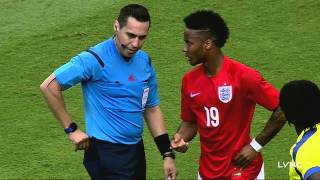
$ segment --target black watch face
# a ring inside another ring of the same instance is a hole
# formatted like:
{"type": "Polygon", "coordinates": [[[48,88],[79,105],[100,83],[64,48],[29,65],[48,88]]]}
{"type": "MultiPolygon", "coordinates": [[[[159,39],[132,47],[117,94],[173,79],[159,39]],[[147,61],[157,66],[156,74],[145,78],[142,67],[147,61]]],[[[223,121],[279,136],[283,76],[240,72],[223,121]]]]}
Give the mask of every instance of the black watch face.
{"type": "Polygon", "coordinates": [[[69,127],[70,127],[72,132],[76,131],[77,129],[77,124],[75,123],[71,123],[69,127]]]}

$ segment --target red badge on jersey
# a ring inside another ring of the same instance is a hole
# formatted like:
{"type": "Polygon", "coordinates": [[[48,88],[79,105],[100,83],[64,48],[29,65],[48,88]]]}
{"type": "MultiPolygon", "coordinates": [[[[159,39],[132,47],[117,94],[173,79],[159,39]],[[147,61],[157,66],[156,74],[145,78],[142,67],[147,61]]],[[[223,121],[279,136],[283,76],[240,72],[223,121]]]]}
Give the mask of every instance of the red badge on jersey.
{"type": "Polygon", "coordinates": [[[224,103],[229,103],[227,102],[231,101],[232,97],[232,86],[219,86],[218,89],[218,96],[221,102],[222,101],[224,103]]]}
{"type": "Polygon", "coordinates": [[[135,80],[133,75],[131,74],[128,79],[128,81],[134,81],[135,80]]]}

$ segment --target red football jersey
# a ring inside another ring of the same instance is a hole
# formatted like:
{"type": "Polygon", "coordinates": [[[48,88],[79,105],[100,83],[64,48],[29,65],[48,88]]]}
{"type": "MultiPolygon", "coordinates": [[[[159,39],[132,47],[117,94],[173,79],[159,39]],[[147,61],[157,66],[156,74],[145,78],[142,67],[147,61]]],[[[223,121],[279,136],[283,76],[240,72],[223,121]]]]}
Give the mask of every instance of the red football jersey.
{"type": "MultiPolygon", "coordinates": [[[[234,167],[232,163],[232,159],[245,145],[250,143],[250,129],[255,107],[257,103],[262,106],[271,111],[276,109],[278,105],[279,92],[269,83],[255,70],[229,58],[224,56],[224,61],[221,69],[216,76],[208,77],[205,73],[204,65],[198,65],[184,75],[182,82],[181,117],[182,121],[197,121],[198,129],[200,135],[201,149],[199,172],[202,179],[230,179],[234,167]]],[[[262,163],[261,155],[259,155],[253,163],[244,170],[256,177],[260,170],[262,163]]]]}

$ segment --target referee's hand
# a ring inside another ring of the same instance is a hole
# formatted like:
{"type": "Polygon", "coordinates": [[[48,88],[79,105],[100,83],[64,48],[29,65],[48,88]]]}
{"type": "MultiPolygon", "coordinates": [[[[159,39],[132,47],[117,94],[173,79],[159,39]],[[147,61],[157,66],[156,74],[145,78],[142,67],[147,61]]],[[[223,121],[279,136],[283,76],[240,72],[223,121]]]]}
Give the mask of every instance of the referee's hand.
{"type": "Polygon", "coordinates": [[[168,180],[176,180],[176,178],[178,174],[175,163],[175,160],[170,157],[165,157],[163,166],[165,178],[163,179],[168,180]]]}
{"type": "Polygon", "coordinates": [[[171,148],[176,151],[178,152],[185,153],[188,149],[188,143],[184,141],[184,140],[180,135],[179,133],[176,133],[174,137],[171,142],[171,148]]]}
{"type": "Polygon", "coordinates": [[[80,150],[85,150],[89,148],[89,138],[87,134],[83,132],[79,129],[76,130],[76,131],[69,134],[69,138],[75,146],[75,151],[80,150]]]}

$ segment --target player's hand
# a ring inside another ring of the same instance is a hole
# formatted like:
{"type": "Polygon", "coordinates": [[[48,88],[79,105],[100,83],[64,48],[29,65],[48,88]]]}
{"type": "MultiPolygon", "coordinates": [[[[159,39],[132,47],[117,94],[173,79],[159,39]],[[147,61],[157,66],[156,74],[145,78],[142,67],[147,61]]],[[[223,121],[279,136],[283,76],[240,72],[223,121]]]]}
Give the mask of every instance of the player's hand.
{"type": "Polygon", "coordinates": [[[165,157],[164,160],[163,168],[165,177],[165,180],[176,180],[176,178],[177,174],[178,174],[176,169],[175,160],[170,157],[165,157]]]}
{"type": "Polygon", "coordinates": [[[184,153],[188,150],[188,143],[184,141],[184,140],[179,133],[176,133],[174,137],[171,141],[171,148],[176,151],[184,153]]]}
{"type": "Polygon", "coordinates": [[[79,129],[76,130],[76,131],[69,134],[69,138],[75,146],[75,151],[80,150],[84,150],[89,148],[89,138],[87,134],[83,132],[79,129]]]}
{"type": "Polygon", "coordinates": [[[253,149],[250,144],[247,144],[247,145],[243,147],[241,151],[233,158],[233,164],[238,167],[243,168],[244,168],[250,164],[256,157],[258,153],[258,152],[253,149]]]}

